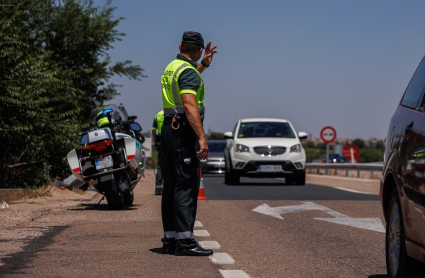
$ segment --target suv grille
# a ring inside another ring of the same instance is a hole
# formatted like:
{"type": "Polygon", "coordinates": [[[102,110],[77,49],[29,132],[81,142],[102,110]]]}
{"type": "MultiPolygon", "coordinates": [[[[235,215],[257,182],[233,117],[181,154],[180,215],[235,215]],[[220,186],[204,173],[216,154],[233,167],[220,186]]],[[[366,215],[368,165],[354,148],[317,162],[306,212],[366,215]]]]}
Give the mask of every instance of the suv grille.
{"type": "Polygon", "coordinates": [[[276,146],[257,146],[259,147],[254,147],[255,154],[256,153],[260,155],[274,156],[284,154],[286,150],[286,147],[276,146]]]}

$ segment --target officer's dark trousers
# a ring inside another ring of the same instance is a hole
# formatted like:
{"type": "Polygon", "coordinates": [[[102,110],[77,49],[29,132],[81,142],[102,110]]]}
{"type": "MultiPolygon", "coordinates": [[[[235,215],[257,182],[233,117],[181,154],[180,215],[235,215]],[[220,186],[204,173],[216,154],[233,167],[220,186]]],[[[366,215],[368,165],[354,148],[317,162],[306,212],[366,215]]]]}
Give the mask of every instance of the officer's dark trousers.
{"type": "Polygon", "coordinates": [[[162,216],[164,235],[162,242],[170,248],[176,247],[183,249],[196,247],[197,243],[194,239],[193,230],[197,207],[197,200],[199,188],[199,162],[195,152],[199,145],[198,138],[189,123],[187,122],[177,130],[172,129],[170,124],[164,124],[161,133],[161,149],[163,157],[163,168],[164,188],[162,198],[162,216]]]}

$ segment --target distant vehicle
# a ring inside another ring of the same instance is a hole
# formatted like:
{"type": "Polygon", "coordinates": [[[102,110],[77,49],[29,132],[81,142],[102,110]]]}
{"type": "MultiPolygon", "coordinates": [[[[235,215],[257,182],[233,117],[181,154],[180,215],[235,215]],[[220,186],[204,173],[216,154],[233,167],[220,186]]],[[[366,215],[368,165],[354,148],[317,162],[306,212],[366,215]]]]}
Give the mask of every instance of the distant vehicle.
{"type": "MultiPolygon", "coordinates": [[[[330,154],[329,155],[329,163],[350,163],[350,161],[345,157],[338,154],[332,154],[334,153],[330,154]]],[[[322,159],[322,163],[326,163],[326,156],[322,159]]]]}
{"type": "Polygon", "coordinates": [[[386,148],[384,156],[384,168],[381,180],[380,194],[383,211],[386,221],[386,261],[388,277],[412,277],[425,270],[425,226],[425,116],[424,112],[425,96],[425,56],[413,76],[390,122],[386,140],[386,148]]]}
{"type": "Polygon", "coordinates": [[[305,168],[306,158],[304,149],[302,147],[300,140],[308,137],[304,131],[297,134],[289,121],[282,119],[260,118],[252,118],[250,119],[242,119],[237,122],[233,132],[227,132],[223,135],[228,139],[225,151],[225,180],[226,184],[239,184],[241,176],[250,177],[284,177],[287,184],[305,185],[305,168]]]}
{"type": "Polygon", "coordinates": [[[226,140],[208,140],[207,142],[209,149],[209,154],[208,158],[204,161],[201,161],[200,164],[201,170],[203,174],[217,173],[220,174],[224,173],[224,169],[225,165],[224,160],[224,152],[227,143],[226,140]]]}

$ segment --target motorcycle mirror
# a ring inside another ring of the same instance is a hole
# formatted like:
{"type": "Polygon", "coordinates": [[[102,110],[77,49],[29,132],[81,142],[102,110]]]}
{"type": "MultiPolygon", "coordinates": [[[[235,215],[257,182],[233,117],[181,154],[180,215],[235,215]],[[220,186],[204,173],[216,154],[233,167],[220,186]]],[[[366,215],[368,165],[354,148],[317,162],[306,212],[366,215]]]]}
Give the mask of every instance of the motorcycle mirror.
{"type": "Polygon", "coordinates": [[[128,119],[131,120],[136,120],[137,118],[137,116],[129,116],[128,119]]]}
{"type": "Polygon", "coordinates": [[[141,126],[137,123],[131,123],[130,126],[131,129],[136,132],[142,131],[142,130],[141,126]]]}

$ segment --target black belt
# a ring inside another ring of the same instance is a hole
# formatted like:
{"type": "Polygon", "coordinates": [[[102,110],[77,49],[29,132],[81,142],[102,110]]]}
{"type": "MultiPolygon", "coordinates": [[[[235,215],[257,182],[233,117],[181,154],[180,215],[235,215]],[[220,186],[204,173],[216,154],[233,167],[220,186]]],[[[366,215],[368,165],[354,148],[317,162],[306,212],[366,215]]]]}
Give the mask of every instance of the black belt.
{"type": "MultiPolygon", "coordinates": [[[[172,122],[174,116],[165,116],[164,119],[163,124],[166,125],[170,125],[172,122]]],[[[180,117],[179,121],[181,122],[179,123],[188,123],[188,120],[185,114],[178,114],[180,117]]],[[[202,118],[201,121],[203,124],[202,118]]]]}

